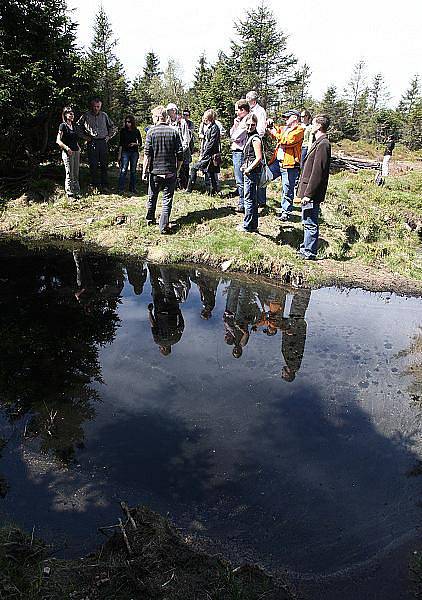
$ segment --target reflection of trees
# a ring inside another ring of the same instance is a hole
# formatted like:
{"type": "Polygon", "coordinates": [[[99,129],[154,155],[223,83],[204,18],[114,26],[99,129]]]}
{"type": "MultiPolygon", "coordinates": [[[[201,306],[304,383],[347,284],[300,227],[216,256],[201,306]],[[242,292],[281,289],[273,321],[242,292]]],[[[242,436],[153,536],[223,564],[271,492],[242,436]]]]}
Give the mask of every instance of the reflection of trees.
{"type": "Polygon", "coordinates": [[[411,357],[414,359],[409,363],[404,371],[404,374],[412,377],[413,381],[409,386],[408,390],[413,402],[418,403],[422,407],[422,327],[420,327],[420,332],[416,333],[411,339],[411,342],[408,348],[397,354],[397,358],[407,357],[411,357]]]}
{"type": "Polygon", "coordinates": [[[101,381],[101,371],[98,359],[99,347],[111,341],[114,337],[118,319],[116,312],[118,293],[108,293],[115,288],[115,282],[123,280],[122,269],[118,264],[104,257],[82,257],[89,265],[93,283],[89,291],[89,308],[77,298],[77,288],[75,262],[71,254],[50,256],[13,256],[0,261],[0,329],[3,334],[0,339],[0,402],[11,420],[17,420],[28,414],[25,425],[27,438],[37,438],[45,451],[50,450],[58,457],[66,461],[71,459],[76,446],[83,442],[83,423],[94,416],[93,402],[98,400],[98,394],[90,385],[92,381],[101,381]]]}
{"type": "MultiPolygon", "coordinates": [[[[8,490],[8,486],[6,480],[2,475],[0,472],[0,498],[4,498],[6,495],[8,490]]],[[[6,445],[6,442],[2,439],[0,437],[0,459],[1,457],[1,453],[3,449],[6,445]]]]}

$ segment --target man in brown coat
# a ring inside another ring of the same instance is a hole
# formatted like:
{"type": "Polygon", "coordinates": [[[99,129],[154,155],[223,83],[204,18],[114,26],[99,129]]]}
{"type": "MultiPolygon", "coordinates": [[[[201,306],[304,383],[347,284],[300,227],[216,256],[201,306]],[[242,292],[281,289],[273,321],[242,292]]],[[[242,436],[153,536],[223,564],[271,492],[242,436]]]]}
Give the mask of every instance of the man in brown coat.
{"type": "Polygon", "coordinates": [[[331,153],[331,146],[327,136],[330,120],[326,115],[317,115],[312,122],[315,136],[315,140],[303,162],[303,167],[299,182],[297,196],[301,199],[302,209],[302,221],[304,228],[304,239],[298,252],[299,256],[306,260],[316,260],[317,255],[318,237],[319,230],[318,219],[320,203],[324,200],[328,184],[331,153]]]}

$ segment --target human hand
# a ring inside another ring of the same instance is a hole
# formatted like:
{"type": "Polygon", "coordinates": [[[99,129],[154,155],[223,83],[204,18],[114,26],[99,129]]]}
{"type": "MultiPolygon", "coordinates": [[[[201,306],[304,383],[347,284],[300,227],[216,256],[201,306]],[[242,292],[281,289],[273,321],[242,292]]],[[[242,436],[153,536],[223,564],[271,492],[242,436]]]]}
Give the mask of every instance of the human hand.
{"type": "Polygon", "coordinates": [[[66,153],[67,151],[68,156],[72,156],[74,151],[72,149],[68,148],[67,147],[66,153]]]}

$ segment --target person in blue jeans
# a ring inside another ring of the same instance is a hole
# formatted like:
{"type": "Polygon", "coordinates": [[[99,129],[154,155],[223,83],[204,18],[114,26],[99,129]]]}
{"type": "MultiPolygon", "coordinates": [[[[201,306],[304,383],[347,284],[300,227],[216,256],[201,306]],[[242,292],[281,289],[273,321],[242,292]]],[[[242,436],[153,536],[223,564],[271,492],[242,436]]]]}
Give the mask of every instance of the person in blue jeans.
{"type": "Polygon", "coordinates": [[[120,170],[118,188],[119,194],[124,191],[126,175],[130,165],[130,174],[129,191],[135,194],[136,188],[136,169],[139,158],[139,152],[142,147],[142,137],[136,125],[135,119],[133,115],[127,115],[125,118],[125,125],[120,132],[120,139],[119,144],[118,159],[120,166],[120,170]]]}
{"type": "Polygon", "coordinates": [[[325,199],[329,178],[331,154],[331,146],[327,136],[330,120],[327,115],[317,115],[313,120],[312,124],[315,141],[310,148],[304,160],[302,172],[300,178],[297,195],[301,199],[302,211],[302,221],[304,229],[304,238],[297,255],[306,260],[316,260],[317,256],[319,229],[318,219],[321,202],[325,199]]]}
{"type": "Polygon", "coordinates": [[[236,115],[233,124],[230,130],[231,148],[234,174],[239,197],[237,211],[240,212],[244,212],[244,196],[243,181],[244,177],[241,169],[242,161],[242,152],[247,138],[246,123],[246,119],[250,111],[249,102],[245,99],[239,99],[235,105],[236,115]]]}
{"type": "Polygon", "coordinates": [[[299,176],[302,143],[304,135],[304,131],[299,121],[300,117],[300,113],[295,110],[289,110],[282,115],[286,121],[285,126],[274,125],[272,121],[267,121],[267,129],[270,134],[278,142],[274,154],[274,161],[269,165],[275,179],[281,175],[283,190],[281,204],[281,214],[278,218],[282,221],[287,221],[293,210],[293,202],[296,184],[299,176]]]}
{"type": "Polygon", "coordinates": [[[253,233],[258,232],[258,185],[261,174],[263,153],[262,143],[261,139],[256,130],[257,124],[257,116],[251,112],[246,119],[247,139],[242,154],[242,164],[241,168],[244,176],[243,184],[244,192],[244,218],[243,223],[238,226],[237,230],[242,232],[253,233]]]}

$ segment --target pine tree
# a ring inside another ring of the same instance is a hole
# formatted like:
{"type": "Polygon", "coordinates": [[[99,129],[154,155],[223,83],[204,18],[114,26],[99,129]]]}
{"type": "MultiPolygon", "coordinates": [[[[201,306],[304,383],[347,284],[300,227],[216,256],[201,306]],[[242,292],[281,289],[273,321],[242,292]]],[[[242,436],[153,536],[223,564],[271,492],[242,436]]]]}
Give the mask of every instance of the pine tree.
{"type": "Polygon", "coordinates": [[[277,105],[284,86],[287,81],[291,80],[297,59],[291,54],[287,52],[287,36],[279,29],[274,15],[265,2],[261,2],[258,7],[247,11],[245,19],[235,22],[234,26],[237,37],[232,43],[232,61],[237,74],[237,86],[233,91],[236,96],[244,95],[250,90],[257,90],[262,104],[269,109],[277,105]]]}
{"type": "Polygon", "coordinates": [[[188,92],[187,100],[190,107],[193,119],[196,123],[200,122],[202,115],[207,109],[215,106],[211,99],[211,83],[214,69],[208,64],[205,54],[203,54],[199,57],[197,66],[195,70],[193,84],[188,92]]]}
{"type": "Polygon", "coordinates": [[[101,5],[96,16],[93,28],[94,36],[87,57],[87,67],[91,77],[94,93],[102,99],[104,108],[110,115],[114,119],[118,122],[122,119],[124,111],[128,109],[129,103],[129,96],[128,85],[122,64],[115,55],[114,51],[117,45],[117,41],[113,33],[109,19],[103,7],[101,5]]]}

